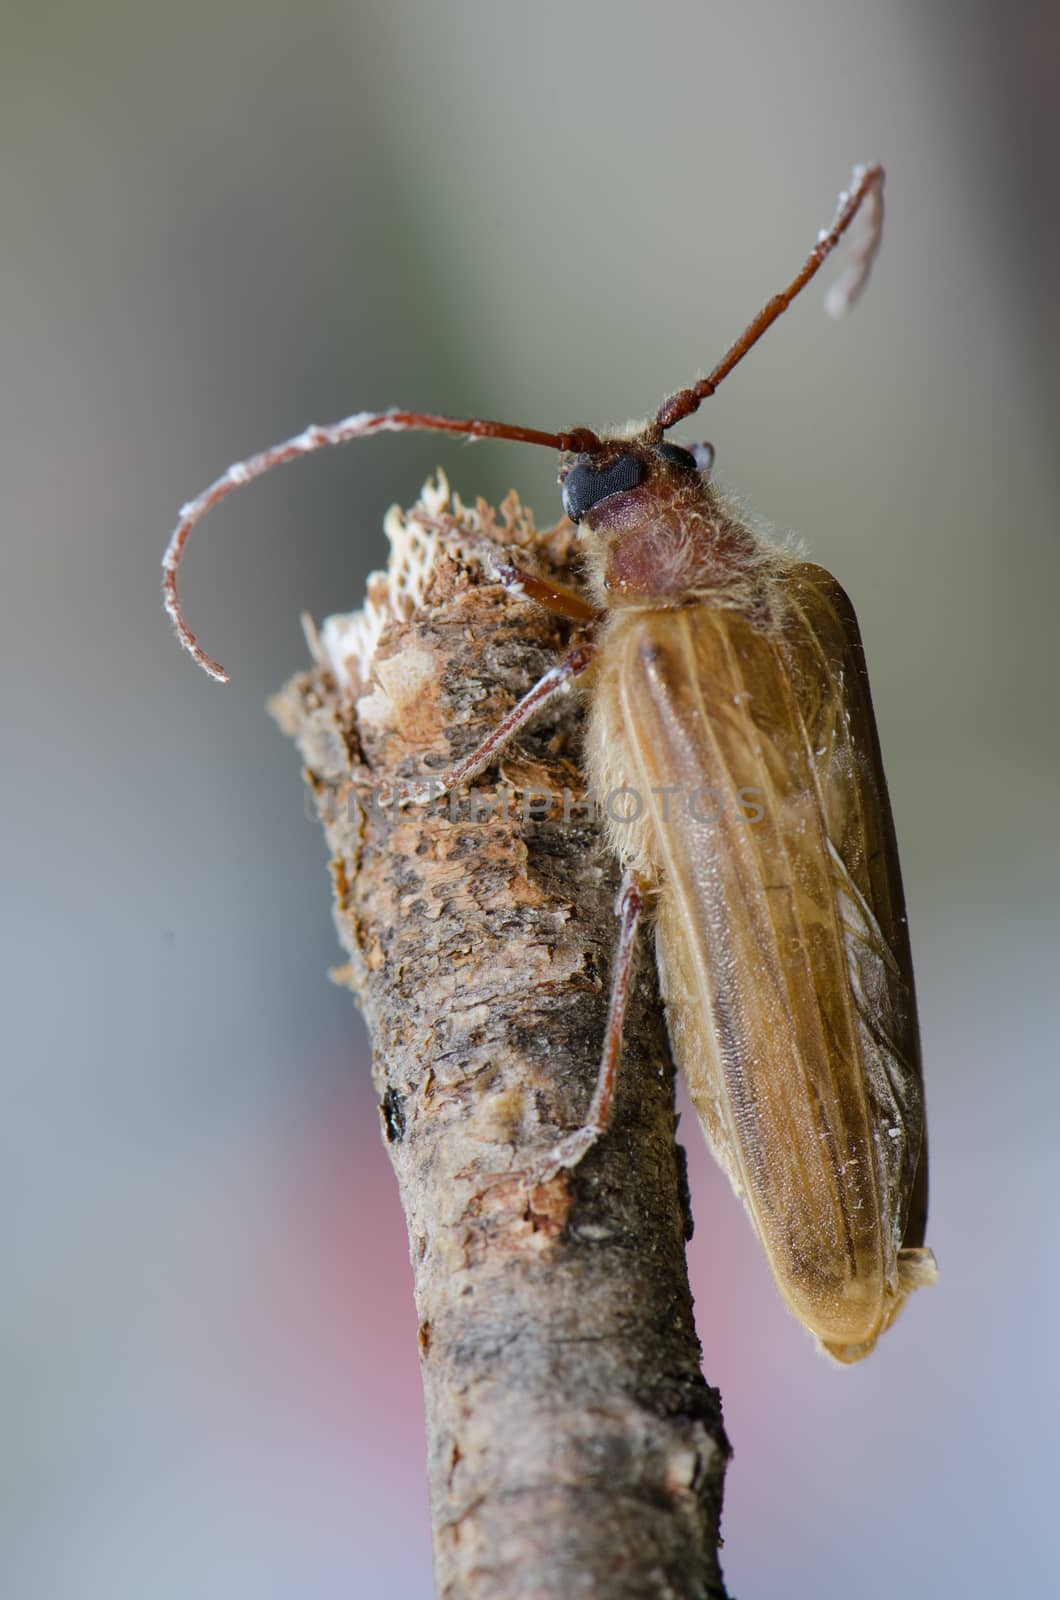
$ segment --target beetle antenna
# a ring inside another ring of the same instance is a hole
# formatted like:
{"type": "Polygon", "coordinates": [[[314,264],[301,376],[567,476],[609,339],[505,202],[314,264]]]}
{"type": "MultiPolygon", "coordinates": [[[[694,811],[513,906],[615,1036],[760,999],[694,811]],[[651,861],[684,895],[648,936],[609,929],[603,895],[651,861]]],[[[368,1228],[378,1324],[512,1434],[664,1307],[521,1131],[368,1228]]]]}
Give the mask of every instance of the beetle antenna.
{"type": "Polygon", "coordinates": [[[655,420],[664,432],[696,411],[799,294],[831,254],[864,205],[865,209],[865,233],[852,254],[850,265],[829,291],[825,304],[830,315],[840,316],[854,305],[866,285],[881,239],[883,220],[883,192],[885,173],[881,164],[855,167],[849,191],[842,191],[831,227],[822,230],[803,267],[786,289],[769,300],[711,373],[691,387],[675,393],[661,405],[655,420]]]}
{"type": "Polygon", "coordinates": [[[230,679],[225,669],[205,651],[186,623],[177,590],[177,573],[189,533],[207,512],[238,487],[299,456],[381,432],[427,431],[460,434],[470,438],[489,438],[528,443],[571,452],[590,452],[601,449],[601,441],[591,430],[580,428],[555,434],[494,421],[450,417],[392,409],[381,413],[360,412],[331,425],[310,425],[302,433],[234,465],[193,500],[182,507],[178,524],[171,535],[163,559],[163,602],[181,644],[210,676],[223,683],[230,679]]]}

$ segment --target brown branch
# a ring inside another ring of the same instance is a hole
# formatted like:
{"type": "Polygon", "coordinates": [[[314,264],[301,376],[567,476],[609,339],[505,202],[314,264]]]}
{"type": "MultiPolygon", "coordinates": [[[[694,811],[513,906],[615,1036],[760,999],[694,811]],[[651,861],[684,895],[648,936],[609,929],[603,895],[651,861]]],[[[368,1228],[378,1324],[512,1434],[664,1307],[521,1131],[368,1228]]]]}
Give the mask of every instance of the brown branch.
{"type": "Polygon", "coordinates": [[[370,579],[367,612],[329,621],[314,642],[316,669],[293,680],[272,705],[283,729],[298,740],[332,854],[337,926],[350,960],[344,974],[368,1018],[383,1126],[407,1218],[419,1316],[437,1588],[444,1600],[548,1600],[725,1596],[716,1552],[726,1445],[717,1393],[703,1381],[685,1263],[688,1205],[674,1115],[672,1070],[650,954],[642,949],[629,1016],[613,1131],[574,1170],[531,1188],[527,1175],[586,1113],[598,1066],[615,932],[616,869],[596,823],[580,808],[577,699],[544,717],[479,784],[481,809],[507,786],[511,815],[474,819],[468,795],[404,811],[379,807],[371,793],[449,766],[470,750],[555,657],[567,625],[504,592],[481,564],[482,538],[535,547],[527,562],[553,579],[572,579],[570,525],[540,536],[513,499],[499,521],[484,505],[451,521],[476,538],[460,549],[435,529],[448,518],[442,495],[426,497],[405,519],[391,513],[392,572],[370,579]],[[546,816],[523,821],[527,791],[561,792],[571,790],[567,819],[557,799],[546,816]]]}

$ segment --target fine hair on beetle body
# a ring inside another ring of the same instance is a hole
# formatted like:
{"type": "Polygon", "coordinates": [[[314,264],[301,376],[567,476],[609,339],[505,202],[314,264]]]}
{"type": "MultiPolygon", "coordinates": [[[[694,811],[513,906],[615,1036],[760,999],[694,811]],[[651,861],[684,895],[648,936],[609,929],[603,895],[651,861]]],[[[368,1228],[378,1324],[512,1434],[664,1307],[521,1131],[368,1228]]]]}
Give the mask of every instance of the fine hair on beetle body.
{"type": "Polygon", "coordinates": [[[663,442],[655,429],[642,427],[612,442],[614,464],[623,464],[626,477],[637,474],[636,488],[599,496],[593,483],[583,486],[580,494],[595,494],[592,505],[583,512],[570,489],[572,478],[587,470],[607,480],[609,468],[588,467],[578,455],[561,458],[560,471],[565,510],[586,529],[585,564],[586,585],[599,612],[630,608],[657,609],[683,605],[709,594],[714,605],[744,610],[766,624],[780,622],[783,611],[780,592],[770,580],[784,570],[789,552],[764,540],[716,488],[690,451],[663,442]],[[605,520],[592,520],[592,510],[608,500],[605,520]]]}
{"type": "Polygon", "coordinates": [[[506,588],[576,625],[570,646],[470,755],[430,782],[403,790],[401,804],[423,803],[474,780],[556,696],[576,686],[590,689],[585,765],[593,793],[637,795],[637,814],[606,812],[610,843],[623,868],[611,996],[598,1080],[585,1120],[550,1152],[533,1176],[539,1183],[575,1166],[609,1127],[639,925],[651,901],[657,962],[672,1047],[711,1149],[747,1208],[784,1301],[827,1353],[845,1364],[867,1355],[913,1289],[935,1281],[935,1260],[926,1245],[927,1145],[912,964],[894,831],[856,617],[837,581],[794,549],[775,546],[724,500],[711,478],[712,447],[673,444],[668,430],[695,412],[815,274],[860,212],[866,225],[847,270],[829,292],[829,310],[846,310],[864,287],[881,237],[883,168],[859,167],[830,224],[787,289],[772,298],[709,375],[668,398],[649,422],[606,437],[583,427],[553,434],[503,423],[395,410],[360,414],[303,433],[232,468],[183,510],[163,560],[163,599],[181,642],[214,678],[227,676],[187,629],[175,579],[188,532],[230,490],[297,456],[381,431],[425,430],[521,441],[557,449],[563,509],[584,536],[587,596],[493,555],[493,571],[506,588]],[[762,821],[750,829],[735,815],[674,821],[659,796],[698,788],[761,791],[762,821]]]}

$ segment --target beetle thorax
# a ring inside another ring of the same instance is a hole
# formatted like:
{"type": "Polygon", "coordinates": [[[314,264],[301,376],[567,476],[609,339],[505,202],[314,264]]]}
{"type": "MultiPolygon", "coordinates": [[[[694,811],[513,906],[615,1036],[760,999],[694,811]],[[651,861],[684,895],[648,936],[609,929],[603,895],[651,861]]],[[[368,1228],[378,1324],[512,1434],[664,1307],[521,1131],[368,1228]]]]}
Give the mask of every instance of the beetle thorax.
{"type": "Polygon", "coordinates": [[[724,519],[715,515],[705,492],[696,504],[673,500],[648,508],[631,508],[612,525],[608,516],[590,530],[591,541],[597,548],[592,565],[597,568],[605,606],[614,607],[660,602],[674,604],[704,590],[730,586],[740,564],[740,541],[734,541],[724,519]]]}
{"type": "Polygon", "coordinates": [[[591,583],[604,608],[674,605],[715,590],[737,591],[761,565],[762,551],[753,530],[729,514],[707,482],[662,491],[649,486],[615,496],[595,510],[586,528],[591,583]]]}

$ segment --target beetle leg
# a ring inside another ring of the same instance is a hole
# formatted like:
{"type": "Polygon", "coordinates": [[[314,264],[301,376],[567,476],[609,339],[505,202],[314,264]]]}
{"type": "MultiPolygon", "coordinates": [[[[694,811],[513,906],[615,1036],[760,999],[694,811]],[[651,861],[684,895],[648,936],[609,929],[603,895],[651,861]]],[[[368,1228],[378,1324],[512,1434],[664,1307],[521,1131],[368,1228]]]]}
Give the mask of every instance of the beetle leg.
{"type": "Polygon", "coordinates": [[[574,1168],[608,1128],[612,1112],[622,1045],[622,1036],[630,989],[637,935],[647,893],[647,883],[631,868],[626,868],[617,903],[619,926],[605,1039],[595,1091],[583,1126],[564,1138],[552,1151],[543,1170],[535,1176],[534,1182],[547,1182],[561,1170],[574,1168]]]}
{"type": "Polygon", "coordinates": [[[491,563],[492,573],[509,594],[530,600],[549,612],[583,624],[597,620],[602,613],[573,589],[530,572],[512,563],[493,559],[491,563]]]}
{"type": "Polygon", "coordinates": [[[510,594],[533,602],[549,612],[581,624],[597,621],[603,613],[574,589],[530,571],[499,555],[497,546],[488,538],[469,532],[457,518],[444,515],[417,519],[443,538],[477,550],[488,573],[510,594]]]}
{"type": "Polygon", "coordinates": [[[396,797],[399,804],[428,804],[474,778],[495,760],[527,723],[554,698],[569,689],[572,683],[589,668],[597,648],[591,640],[584,640],[569,650],[512,708],[475,750],[453,767],[431,779],[428,783],[403,787],[396,797]]]}

